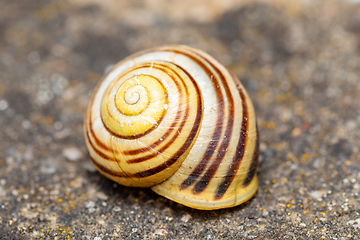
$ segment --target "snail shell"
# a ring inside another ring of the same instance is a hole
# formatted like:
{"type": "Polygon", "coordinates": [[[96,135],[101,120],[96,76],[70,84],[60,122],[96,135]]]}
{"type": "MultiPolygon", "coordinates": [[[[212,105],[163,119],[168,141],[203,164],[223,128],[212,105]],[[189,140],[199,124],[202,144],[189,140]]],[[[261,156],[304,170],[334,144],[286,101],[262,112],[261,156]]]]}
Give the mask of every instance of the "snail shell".
{"type": "Polygon", "coordinates": [[[164,46],[135,54],[118,63],[102,79],[92,96],[85,119],[85,138],[91,160],[101,173],[119,184],[136,187],[151,187],[153,191],[172,200],[190,207],[200,209],[216,209],[236,206],[250,199],[256,192],[258,185],[256,170],[258,161],[258,143],[255,113],[251,100],[239,80],[222,65],[206,53],[186,46],[164,46]]]}

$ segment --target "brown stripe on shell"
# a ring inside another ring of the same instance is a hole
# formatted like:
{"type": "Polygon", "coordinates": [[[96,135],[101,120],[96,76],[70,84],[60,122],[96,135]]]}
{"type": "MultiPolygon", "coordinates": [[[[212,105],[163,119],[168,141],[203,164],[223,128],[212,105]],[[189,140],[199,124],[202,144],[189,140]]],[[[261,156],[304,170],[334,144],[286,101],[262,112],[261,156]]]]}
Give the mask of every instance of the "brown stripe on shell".
{"type": "MultiPolygon", "coordinates": [[[[145,171],[140,172],[132,174],[128,174],[123,172],[115,171],[105,167],[99,163],[90,156],[90,158],[94,165],[103,172],[110,175],[122,178],[143,178],[151,176],[156,174],[160,172],[174,164],[179,158],[181,155],[185,153],[185,152],[191,144],[193,139],[195,136],[197,132],[197,130],[200,125],[202,114],[197,114],[196,119],[196,123],[191,130],[191,134],[183,145],[173,156],[173,157],[158,166],[145,171]]],[[[199,112],[201,112],[201,104],[199,104],[198,111],[199,112]]]]}
{"type": "MultiPolygon", "coordinates": [[[[111,135],[121,138],[126,139],[135,139],[145,135],[149,133],[155,129],[165,116],[164,113],[154,126],[143,133],[137,135],[129,136],[122,136],[110,130],[103,121],[102,116],[101,119],[103,125],[111,135]]],[[[117,80],[121,78],[132,71],[137,70],[143,68],[149,67],[150,65],[149,63],[145,63],[136,67],[130,68],[123,72],[116,78],[117,80]]],[[[109,116],[113,116],[110,113],[108,108],[106,108],[107,113],[108,111],[109,116]]],[[[114,69],[117,65],[118,66],[124,61],[122,61],[112,68],[114,69]]],[[[111,70],[103,77],[104,80],[111,70]]],[[[113,85],[114,85],[116,81],[113,81],[113,85]]],[[[115,118],[111,118],[114,119],[116,122],[116,119],[115,118]]],[[[94,92],[95,92],[98,90],[96,89],[94,92]]],[[[124,62],[126,60],[125,58],[124,62]]],[[[119,122],[118,122],[119,124],[121,123],[119,122]]]]}
{"type": "MultiPolygon", "coordinates": [[[[127,160],[128,165],[129,164],[131,164],[143,162],[155,157],[166,150],[176,139],[182,130],[185,124],[186,118],[187,120],[187,115],[189,111],[189,106],[187,105],[185,116],[186,116],[181,123],[181,124],[178,130],[166,145],[164,145],[161,149],[157,150],[156,151],[155,153],[138,158],[129,160],[127,160]]],[[[175,126],[177,123],[180,115],[180,111],[177,112],[177,116],[174,120],[173,124],[171,124],[175,126]]],[[[174,129],[169,129],[168,132],[172,132],[173,130],[174,129]]]]}
{"type": "Polygon", "coordinates": [[[198,59],[201,58],[207,62],[216,72],[220,79],[224,87],[227,97],[229,101],[229,117],[225,133],[224,138],[219,148],[218,154],[216,159],[203,176],[195,185],[193,192],[195,194],[202,192],[208,185],[210,181],[216,172],[220,163],[224,157],[230,141],[233,125],[234,120],[233,115],[234,117],[233,99],[231,93],[224,76],[218,68],[209,60],[195,52],[191,52],[198,57],[198,58],[184,52],[180,52],[193,60],[202,67],[202,69],[206,71],[214,86],[217,95],[217,99],[219,104],[218,113],[219,118],[217,120],[216,129],[209,144],[204,156],[201,161],[194,170],[184,182],[180,185],[180,189],[184,189],[188,187],[193,184],[204,170],[209,161],[213,154],[218,144],[221,133],[221,128],[223,120],[223,116],[222,109],[224,109],[223,97],[219,88],[217,81],[213,77],[214,75],[205,64],[198,59]]]}
{"type": "MultiPolygon", "coordinates": [[[[87,117],[89,124],[86,126],[88,126],[86,130],[87,134],[88,133],[90,129],[90,133],[97,145],[99,147],[106,151],[112,152],[113,153],[118,154],[118,151],[114,149],[109,148],[109,147],[97,138],[93,130],[91,118],[92,114],[92,109],[93,103],[95,99],[96,94],[98,91],[101,85],[102,84],[97,84],[90,99],[88,106],[88,110],[87,117]]],[[[102,80],[106,79],[110,73],[118,64],[117,65],[113,67],[110,71],[106,72],[104,76],[100,79],[102,80]]]]}
{"type": "MultiPolygon", "coordinates": [[[[194,124],[191,133],[189,137],[183,145],[173,156],[173,157],[162,164],[158,166],[145,171],[140,172],[132,174],[122,172],[118,171],[115,171],[105,167],[99,163],[90,156],[90,158],[95,166],[103,172],[110,175],[122,178],[143,178],[151,176],[156,174],[160,172],[174,164],[178,159],[187,149],[191,144],[192,140],[195,136],[197,132],[197,129],[200,125],[201,118],[201,114],[197,114],[196,121],[197,124],[194,124]]],[[[198,111],[200,108],[199,106],[198,111]]]]}
{"type": "Polygon", "coordinates": [[[226,153],[229,143],[230,140],[233,127],[234,120],[233,116],[234,112],[233,108],[229,109],[231,110],[228,123],[224,137],[224,139],[221,144],[218,150],[218,153],[216,159],[202,177],[195,185],[193,191],[193,193],[197,194],[205,190],[205,189],[208,185],[210,181],[213,177],[218,169],[226,153]]]}
{"type": "MultiPolygon", "coordinates": [[[[186,141],[178,151],[168,160],[162,164],[158,166],[148,170],[134,174],[134,176],[139,177],[147,177],[158,173],[169,167],[175,163],[182,154],[184,154],[191,144],[198,131],[202,118],[202,113],[203,107],[202,98],[198,96],[198,107],[196,112],[196,116],[194,124],[190,132],[190,134],[186,141]]],[[[194,79],[186,70],[179,66],[178,67],[183,71],[184,71],[192,82],[197,93],[201,93],[199,87],[194,79]]],[[[197,95],[201,97],[201,94],[197,95]]]]}
{"type": "Polygon", "coordinates": [[[237,172],[241,162],[244,156],[244,154],[247,143],[248,137],[247,139],[248,121],[248,111],[245,96],[243,92],[240,88],[238,88],[242,102],[242,106],[243,114],[242,124],[240,134],[240,138],[236,149],[236,153],[230,166],[226,174],[223,178],[216,191],[214,199],[217,200],[222,198],[232,182],[237,172]]]}
{"type": "Polygon", "coordinates": [[[189,137],[180,149],[168,160],[162,164],[148,170],[132,174],[112,170],[102,165],[90,156],[90,158],[95,166],[103,172],[110,175],[122,178],[143,178],[151,176],[156,174],[160,172],[174,164],[179,158],[187,149],[191,144],[192,140],[195,136],[197,131],[196,130],[200,125],[201,118],[201,114],[198,114],[196,119],[197,124],[194,124],[193,128],[189,137]]]}
{"type": "MultiPolygon", "coordinates": [[[[115,136],[119,138],[126,139],[136,139],[140,137],[144,136],[156,129],[161,122],[165,116],[166,113],[165,110],[157,122],[149,129],[139,134],[135,135],[126,136],[120,135],[115,132],[114,132],[109,128],[107,126],[104,122],[102,117],[101,115],[101,120],[103,124],[103,125],[107,130],[110,133],[115,136]]],[[[106,105],[106,110],[109,116],[120,125],[121,124],[117,119],[112,116],[110,111],[108,107],[108,105],[106,105]]],[[[131,71],[137,70],[143,68],[147,66],[145,65],[140,65],[139,67],[133,68],[132,67],[131,71]]],[[[130,72],[130,70],[129,70],[122,74],[116,79],[119,79],[124,76],[127,72],[130,72]]],[[[156,79],[156,80],[160,81],[157,79],[156,79]]],[[[111,89],[113,87],[112,85],[111,89]]]]}
{"type": "Polygon", "coordinates": [[[93,163],[98,169],[107,174],[110,175],[122,178],[131,178],[132,176],[123,172],[117,171],[112,170],[106,167],[105,167],[99,163],[94,159],[90,156],[90,158],[93,163]]]}
{"type": "Polygon", "coordinates": [[[215,78],[213,73],[209,70],[207,66],[198,59],[191,55],[184,52],[173,50],[175,52],[185,55],[194,61],[201,66],[211,80],[216,94],[217,101],[219,105],[217,115],[216,126],[210,142],[202,159],[189,176],[184,181],[180,186],[180,189],[185,189],[193,184],[204,170],[213,154],[219,142],[222,130],[223,115],[224,103],[223,96],[221,92],[219,84],[215,78]]]}
{"type": "MultiPolygon", "coordinates": [[[[191,144],[192,140],[195,136],[197,131],[196,132],[196,128],[198,128],[200,124],[194,124],[190,135],[186,142],[183,145],[173,156],[173,157],[162,164],[158,166],[145,171],[140,172],[132,174],[128,174],[123,172],[115,171],[105,167],[97,162],[91,156],[90,158],[95,166],[103,172],[110,175],[122,178],[143,178],[151,176],[156,174],[160,172],[174,164],[178,159],[187,149],[191,144]]],[[[201,119],[201,114],[197,114],[197,122],[199,123],[201,119]]]]}
{"type": "MultiPolygon", "coordinates": [[[[107,125],[103,122],[104,127],[105,127],[110,134],[116,137],[124,139],[128,139],[133,140],[139,138],[148,134],[158,127],[158,126],[165,116],[165,112],[163,112],[163,113],[157,122],[157,123],[152,126],[152,127],[145,131],[139,134],[135,135],[126,136],[120,135],[114,132],[106,126],[107,125]]],[[[107,110],[109,113],[108,109],[107,107],[107,110]]],[[[118,123],[120,124],[119,121],[118,123]]],[[[113,119],[115,119],[114,117],[113,119]]]]}
{"type": "MultiPolygon", "coordinates": [[[[98,139],[93,130],[92,124],[90,121],[89,126],[89,131],[87,131],[88,135],[90,133],[91,136],[95,142],[97,146],[97,147],[101,148],[101,149],[112,153],[116,153],[117,155],[118,151],[114,149],[112,149],[107,146],[102,142],[98,139]]],[[[90,140],[90,136],[88,136],[89,141],[90,140]]]]}
{"type": "MultiPolygon", "coordinates": [[[[98,149],[98,148],[102,148],[101,149],[112,153],[113,154],[118,154],[118,151],[114,149],[112,149],[108,147],[102,142],[98,139],[93,130],[93,128],[91,120],[89,116],[90,116],[91,116],[91,108],[89,108],[88,113],[88,122],[85,132],[86,137],[93,150],[100,156],[105,159],[109,161],[115,161],[115,159],[111,157],[110,157],[98,149]],[[90,139],[90,134],[94,141],[95,141],[96,147],[95,146],[91,138],[90,139]]],[[[90,102],[91,105],[92,103],[93,97],[90,102]]]]}
{"type": "MultiPolygon", "coordinates": [[[[155,153],[138,158],[129,160],[127,160],[127,163],[130,164],[138,163],[143,162],[155,157],[165,151],[176,139],[185,125],[185,121],[183,121],[179,128],[179,132],[178,130],[175,135],[171,138],[169,142],[160,149],[155,151],[155,153]]],[[[178,110],[177,116],[174,121],[172,125],[176,126],[176,121],[178,121],[180,114],[180,113],[178,110]]],[[[171,130],[166,131],[169,133],[168,136],[173,131],[171,130]]],[[[162,140],[158,140],[158,142],[162,142],[162,140]]],[[[187,108],[186,114],[188,113],[188,109],[187,108]]],[[[151,148],[152,148],[152,146],[148,147],[151,148]]],[[[156,143],[153,145],[157,145],[156,143]]]]}
{"type": "MultiPolygon", "coordinates": [[[[155,152],[157,153],[152,154],[142,157],[136,159],[128,160],[127,163],[137,163],[145,161],[150,159],[156,156],[167,149],[176,139],[180,134],[182,130],[185,125],[188,115],[190,107],[188,103],[187,102],[184,117],[181,121],[180,127],[176,130],[176,132],[169,142],[160,149],[155,152]]],[[[197,110],[197,115],[196,119],[199,119],[200,122],[202,117],[202,103],[201,92],[194,79],[186,70],[179,66],[173,63],[171,64],[173,64],[183,71],[187,75],[194,85],[197,93],[197,97],[198,105],[201,105],[200,108],[200,113],[199,110],[199,106],[197,110]],[[198,118],[198,115],[200,115],[200,118],[198,118]]],[[[173,126],[177,125],[178,119],[179,114],[180,116],[180,108],[182,105],[180,101],[177,117],[168,131],[166,131],[169,132],[169,134],[174,130],[173,126]]],[[[181,78],[176,72],[172,70],[174,74],[176,74],[178,78],[182,81],[185,87],[186,94],[186,98],[188,98],[189,94],[188,90],[185,84],[181,78]]],[[[187,140],[191,140],[190,144],[191,143],[194,137],[192,131],[191,133],[187,140]]],[[[194,124],[197,125],[201,125],[199,124],[201,123],[196,120],[194,124]]],[[[199,130],[197,126],[195,134],[199,130]]],[[[165,135],[168,135],[166,132],[165,135]]]]}
{"type": "Polygon", "coordinates": [[[202,104],[200,104],[199,103],[197,111],[198,110],[195,122],[191,130],[191,134],[183,145],[173,156],[173,157],[162,164],[154,168],[135,174],[136,177],[147,177],[158,173],[159,172],[163,171],[165,168],[169,167],[176,162],[181,155],[185,153],[185,152],[191,144],[193,140],[193,139],[196,135],[202,118],[202,113],[201,115],[202,109],[202,104]]]}
{"type": "Polygon", "coordinates": [[[259,152],[259,140],[258,129],[256,125],[256,133],[257,137],[256,144],[254,151],[253,156],[251,163],[251,164],[247,173],[247,175],[242,185],[244,187],[248,186],[250,184],[254,177],[256,173],[258,164],[259,152]]]}
{"type": "Polygon", "coordinates": [[[86,135],[87,139],[92,148],[96,154],[105,159],[109,161],[115,161],[115,159],[110,157],[97,149],[97,146],[96,148],[90,138],[89,133],[87,130],[86,135]]]}
{"type": "MultiPolygon", "coordinates": [[[[168,160],[162,164],[148,170],[132,174],[128,174],[123,172],[114,171],[107,168],[98,163],[90,157],[94,164],[102,171],[110,175],[125,178],[129,178],[133,177],[140,178],[148,177],[156,174],[160,172],[174,164],[182,154],[184,154],[188,148],[191,144],[193,140],[196,135],[202,119],[202,111],[203,107],[202,98],[198,98],[199,103],[198,104],[197,112],[194,124],[190,132],[190,135],[186,141],[180,149],[168,160]]],[[[197,92],[201,92],[198,86],[189,73],[185,71],[193,82],[197,92]]]]}
{"type": "Polygon", "coordinates": [[[227,149],[229,145],[233,127],[234,123],[234,100],[227,83],[225,77],[219,69],[214,65],[210,61],[203,57],[213,68],[217,72],[224,87],[229,106],[228,105],[229,114],[225,134],[220,146],[218,152],[216,159],[198,182],[194,185],[193,193],[197,194],[205,190],[211,180],[215,174],[222,161],[225,156],[227,149]]]}
{"type": "MultiPolygon", "coordinates": [[[[117,154],[118,154],[118,151],[109,147],[97,138],[93,130],[93,127],[91,119],[92,112],[92,108],[93,104],[95,98],[95,94],[93,94],[90,100],[88,110],[87,117],[88,121],[88,125],[85,126],[87,126],[86,131],[87,135],[90,131],[90,134],[94,140],[98,147],[105,151],[111,152],[117,154]]],[[[98,85],[94,91],[94,93],[98,91],[99,85],[98,85]]],[[[88,135],[88,139],[90,139],[89,137],[88,135]]]]}
{"type": "MultiPolygon", "coordinates": [[[[177,124],[178,124],[181,112],[180,108],[183,104],[179,104],[179,108],[177,112],[177,114],[174,120],[169,128],[166,133],[162,136],[156,141],[149,146],[144,147],[139,149],[129,150],[123,152],[124,155],[134,155],[148,151],[155,148],[160,144],[166,140],[168,136],[172,133],[176,125],[177,124]]],[[[185,86],[186,95],[188,96],[189,95],[188,90],[185,84],[181,78],[176,72],[171,69],[166,67],[165,65],[159,64],[153,64],[152,68],[155,68],[162,71],[167,74],[172,78],[176,85],[178,89],[178,91],[181,95],[181,88],[177,81],[175,77],[174,77],[166,71],[164,70],[170,70],[182,81],[184,86],[185,86]],[[159,68],[155,66],[161,66],[164,68],[159,68]]],[[[158,151],[159,152],[163,152],[168,146],[166,148],[158,151]]],[[[134,163],[138,161],[130,162],[131,160],[127,163],[134,163]]],[[[147,66],[151,66],[150,64],[147,66]]]]}
{"type": "MultiPolygon", "coordinates": [[[[158,150],[154,153],[138,158],[129,160],[126,162],[130,164],[143,162],[157,156],[158,155],[166,150],[176,139],[180,134],[187,120],[190,106],[187,102],[184,117],[185,118],[181,119],[181,123],[178,129],[176,129],[176,132],[169,142],[166,143],[162,148],[158,150]]],[[[180,102],[176,117],[167,132],[163,135],[164,139],[160,139],[150,146],[150,148],[154,148],[163,141],[164,141],[167,136],[168,136],[174,131],[175,127],[179,122],[181,111],[182,106],[183,106],[182,102],[180,102]]],[[[169,76],[173,79],[176,84],[178,88],[178,90],[181,94],[181,89],[176,80],[173,76],[169,74],[169,76]]],[[[186,98],[188,98],[189,94],[188,90],[185,84],[184,85],[184,86],[186,94],[186,98]]],[[[178,76],[181,81],[183,80],[178,76]]],[[[137,151],[142,150],[140,149],[138,150],[134,150],[137,151]]],[[[161,70],[165,70],[163,69],[158,69],[161,70]]],[[[146,149],[148,148],[144,148],[144,150],[146,149]]],[[[165,68],[168,70],[170,69],[165,68]]],[[[199,99],[199,94],[198,97],[199,99]]]]}

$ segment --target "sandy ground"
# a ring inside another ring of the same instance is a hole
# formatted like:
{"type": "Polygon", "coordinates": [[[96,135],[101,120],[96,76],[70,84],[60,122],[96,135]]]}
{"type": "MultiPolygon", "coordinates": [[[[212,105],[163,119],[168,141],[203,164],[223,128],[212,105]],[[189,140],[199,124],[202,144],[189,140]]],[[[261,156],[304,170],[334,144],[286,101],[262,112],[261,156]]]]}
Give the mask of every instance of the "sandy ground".
{"type": "Polygon", "coordinates": [[[180,1],[128,1],[72,0],[46,1],[26,0],[12,1],[0,0],[0,139],[0,239],[262,239],[360,239],[360,201],[358,196],[360,187],[360,4],[356,1],[280,1],[237,1],[233,0],[203,1],[184,0],[180,1]],[[107,180],[96,171],[88,157],[83,136],[83,117],[92,91],[103,74],[110,65],[139,50],[167,43],[188,45],[199,48],[211,54],[235,73],[245,86],[255,105],[261,139],[260,143],[259,190],[252,200],[235,208],[213,211],[202,211],[190,209],[159,196],[148,189],[127,188],[107,180]]]}

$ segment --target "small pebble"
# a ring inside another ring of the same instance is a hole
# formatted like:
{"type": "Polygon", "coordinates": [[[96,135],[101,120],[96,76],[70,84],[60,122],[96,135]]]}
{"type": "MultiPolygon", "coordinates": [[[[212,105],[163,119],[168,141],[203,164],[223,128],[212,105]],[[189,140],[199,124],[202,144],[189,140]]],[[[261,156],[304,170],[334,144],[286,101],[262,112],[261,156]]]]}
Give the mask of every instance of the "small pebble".
{"type": "Polygon", "coordinates": [[[97,192],[96,195],[99,199],[103,200],[107,200],[108,198],[108,197],[105,193],[101,192],[97,192]]]}
{"type": "Polygon", "coordinates": [[[88,209],[89,213],[93,213],[97,210],[94,208],[90,208],[88,209]]]}
{"type": "Polygon", "coordinates": [[[37,51],[33,51],[29,53],[27,57],[28,60],[30,64],[35,64],[39,63],[41,59],[39,53],[37,51]]]}
{"type": "Polygon", "coordinates": [[[156,235],[164,236],[168,234],[168,231],[165,229],[156,229],[154,233],[156,235]]]}
{"type": "Polygon", "coordinates": [[[91,208],[95,207],[95,202],[94,201],[90,201],[86,204],[86,208],[91,208]]]}
{"type": "Polygon", "coordinates": [[[6,100],[0,100],[0,111],[6,110],[8,108],[8,104],[6,100]]]}
{"type": "Polygon", "coordinates": [[[360,217],[359,219],[353,220],[348,221],[347,224],[347,225],[351,225],[355,228],[360,228],[360,217]]]}
{"type": "Polygon", "coordinates": [[[28,120],[23,120],[22,123],[22,127],[25,129],[29,129],[31,126],[31,122],[28,120]]]}
{"type": "Polygon", "coordinates": [[[115,206],[113,209],[114,212],[118,212],[122,210],[121,209],[119,206],[115,206]]]}
{"type": "Polygon", "coordinates": [[[268,216],[269,212],[266,210],[264,210],[262,214],[264,216],[268,216]]]}
{"type": "Polygon", "coordinates": [[[83,156],[83,154],[78,148],[74,147],[68,147],[63,150],[63,154],[67,160],[68,159],[70,161],[76,161],[80,160],[83,156]]]}
{"type": "Polygon", "coordinates": [[[188,213],[186,213],[182,216],[181,221],[186,223],[187,222],[193,217],[188,213]]]}
{"type": "Polygon", "coordinates": [[[5,196],[6,194],[6,193],[2,187],[0,185],[0,196],[5,196]]]}
{"type": "Polygon", "coordinates": [[[309,193],[310,196],[315,199],[320,199],[326,192],[326,190],[320,190],[316,191],[313,191],[309,193]]]}

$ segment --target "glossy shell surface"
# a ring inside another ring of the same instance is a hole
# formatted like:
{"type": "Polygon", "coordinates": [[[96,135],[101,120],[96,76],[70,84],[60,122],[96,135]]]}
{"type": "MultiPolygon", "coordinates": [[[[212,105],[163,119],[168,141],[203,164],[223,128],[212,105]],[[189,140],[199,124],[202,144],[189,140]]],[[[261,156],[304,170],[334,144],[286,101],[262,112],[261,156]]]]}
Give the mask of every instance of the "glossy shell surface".
{"type": "Polygon", "coordinates": [[[156,193],[187,206],[199,209],[216,209],[236,206],[250,199],[256,192],[258,185],[256,172],[258,160],[258,141],[255,114],[251,100],[238,79],[216,60],[204,52],[185,46],[163,46],[135,54],[116,64],[103,78],[92,95],[85,119],[85,138],[91,160],[99,171],[105,176],[125,186],[142,187],[151,187],[156,193]]]}

